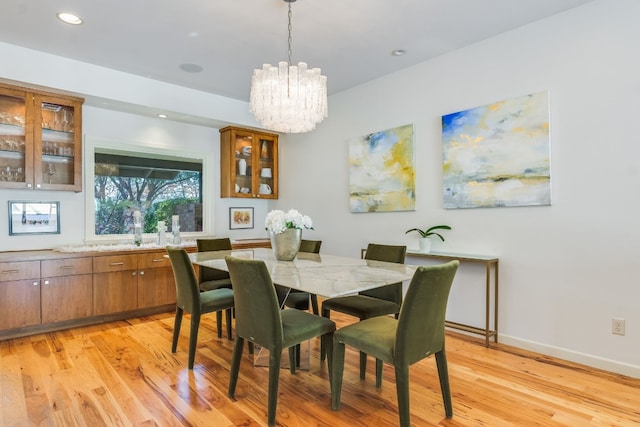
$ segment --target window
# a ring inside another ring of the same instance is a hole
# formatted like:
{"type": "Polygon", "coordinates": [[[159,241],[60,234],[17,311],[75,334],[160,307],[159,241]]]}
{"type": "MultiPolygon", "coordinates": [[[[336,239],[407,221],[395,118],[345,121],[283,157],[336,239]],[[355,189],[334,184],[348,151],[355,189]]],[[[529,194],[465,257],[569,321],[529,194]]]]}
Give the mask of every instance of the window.
{"type": "Polygon", "coordinates": [[[139,211],[142,217],[143,233],[156,233],[158,221],[164,221],[171,232],[172,216],[179,215],[180,232],[203,232],[203,163],[202,159],[183,158],[170,155],[118,151],[96,147],[94,153],[94,174],[93,178],[94,200],[94,236],[133,234],[135,212],[139,211]]]}

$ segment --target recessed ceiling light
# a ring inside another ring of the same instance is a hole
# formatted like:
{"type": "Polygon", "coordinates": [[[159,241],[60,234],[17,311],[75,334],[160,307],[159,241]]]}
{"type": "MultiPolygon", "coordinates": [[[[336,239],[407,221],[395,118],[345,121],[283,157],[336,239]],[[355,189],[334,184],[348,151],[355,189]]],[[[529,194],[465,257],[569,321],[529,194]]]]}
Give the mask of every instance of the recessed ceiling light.
{"type": "Polygon", "coordinates": [[[198,73],[203,71],[203,67],[197,64],[194,64],[186,63],[184,64],[180,64],[179,67],[182,70],[186,72],[193,73],[198,73]]]}
{"type": "Polygon", "coordinates": [[[393,56],[401,56],[405,54],[406,54],[406,50],[402,49],[396,49],[391,52],[393,56]]]}
{"type": "Polygon", "coordinates": [[[75,25],[79,25],[83,22],[81,18],[76,15],[69,13],[63,12],[57,13],[57,17],[64,22],[70,24],[75,25]]]}
{"type": "Polygon", "coordinates": [[[159,118],[163,118],[162,119],[169,117],[165,114],[159,113],[161,114],[157,114],[158,119],[159,118]]]}

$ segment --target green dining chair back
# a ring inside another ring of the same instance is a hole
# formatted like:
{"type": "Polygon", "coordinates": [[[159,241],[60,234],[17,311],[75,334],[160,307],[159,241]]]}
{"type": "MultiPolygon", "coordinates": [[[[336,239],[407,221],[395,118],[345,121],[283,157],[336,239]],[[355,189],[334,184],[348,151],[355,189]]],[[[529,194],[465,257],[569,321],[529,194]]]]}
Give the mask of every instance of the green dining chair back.
{"type": "Polygon", "coordinates": [[[431,355],[435,356],[446,418],[451,418],[453,414],[445,348],[445,318],[447,303],[450,291],[459,263],[456,259],[445,264],[418,267],[412,279],[397,319],[388,316],[384,316],[367,319],[340,329],[334,335],[334,354],[331,375],[332,409],[337,411],[340,407],[342,382],[344,371],[345,344],[356,348],[394,366],[397,392],[400,426],[410,426],[409,383],[409,366],[431,355]]]}
{"type": "MultiPolygon", "coordinates": [[[[393,315],[398,315],[402,301],[402,282],[360,292],[358,295],[353,295],[326,299],[322,305],[322,316],[329,318],[331,310],[341,312],[356,317],[362,320],[378,316],[393,315]]],[[[364,256],[366,260],[390,262],[404,264],[406,255],[406,246],[369,243],[364,256]]],[[[364,380],[366,373],[367,357],[365,352],[360,352],[360,377],[364,380]]],[[[378,382],[381,381],[382,362],[378,360],[376,364],[376,375],[378,382]]],[[[321,347],[321,361],[327,356],[325,350],[321,347]]]]}
{"type": "MultiPolygon", "coordinates": [[[[292,289],[289,293],[286,299],[285,304],[287,307],[294,308],[301,310],[309,310],[309,301],[311,301],[312,310],[314,314],[319,315],[318,302],[317,295],[302,291],[292,289]]],[[[321,247],[322,241],[318,240],[308,240],[302,239],[299,252],[308,253],[319,253],[321,247]]]]}
{"type": "MultiPolygon", "coordinates": [[[[230,278],[228,272],[221,270],[199,266],[199,286],[202,291],[206,291],[221,288],[230,288],[232,287],[230,278]]],[[[226,250],[232,250],[231,240],[228,238],[210,238],[208,239],[196,239],[196,243],[198,252],[204,252],[226,250]]]]}
{"type": "Polygon", "coordinates": [[[238,379],[244,341],[247,340],[262,347],[269,352],[268,419],[268,426],[275,425],[281,356],[284,349],[288,349],[290,372],[295,375],[297,363],[295,347],[303,342],[319,336],[326,346],[332,346],[332,339],[336,326],[331,320],[299,310],[291,309],[280,310],[275,289],[268,270],[264,262],[260,260],[247,260],[227,256],[226,261],[234,287],[236,319],[235,339],[233,349],[228,396],[234,398],[238,379]]]}
{"type": "Polygon", "coordinates": [[[211,312],[216,312],[218,338],[222,337],[221,318],[222,311],[226,311],[227,338],[231,340],[231,310],[234,305],[233,291],[227,287],[204,292],[200,291],[193,266],[187,252],[183,248],[167,247],[167,252],[170,259],[175,281],[177,298],[172,345],[172,353],[176,353],[183,315],[185,312],[191,315],[188,364],[188,369],[193,369],[200,320],[202,315],[211,312]]]}

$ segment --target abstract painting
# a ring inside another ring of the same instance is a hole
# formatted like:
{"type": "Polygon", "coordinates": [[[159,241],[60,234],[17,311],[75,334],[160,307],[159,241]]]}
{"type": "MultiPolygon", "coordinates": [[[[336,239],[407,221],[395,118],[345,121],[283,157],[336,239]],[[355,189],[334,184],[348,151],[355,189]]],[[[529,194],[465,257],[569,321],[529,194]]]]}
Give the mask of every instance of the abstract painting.
{"type": "Polygon", "coordinates": [[[464,208],[528,206],[551,205],[551,195],[549,117],[549,94],[544,91],[442,116],[443,168],[443,185],[444,209],[464,208]]]}
{"type": "Polygon", "coordinates": [[[349,145],[350,210],[355,213],[366,212],[405,211],[415,210],[415,177],[413,131],[413,125],[409,124],[351,139],[349,145]]]}

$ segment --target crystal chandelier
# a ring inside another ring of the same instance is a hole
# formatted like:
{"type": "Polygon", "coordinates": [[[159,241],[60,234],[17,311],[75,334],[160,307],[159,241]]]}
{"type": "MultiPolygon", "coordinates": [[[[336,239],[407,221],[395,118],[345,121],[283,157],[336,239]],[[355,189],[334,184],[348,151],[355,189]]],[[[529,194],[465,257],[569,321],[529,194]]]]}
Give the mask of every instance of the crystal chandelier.
{"type": "Polygon", "coordinates": [[[255,69],[252,77],[250,97],[250,110],[261,124],[267,129],[283,133],[299,133],[311,131],[328,115],[326,77],[322,75],[319,68],[308,69],[306,63],[300,62],[297,66],[291,65],[291,32],[292,28],[291,19],[291,3],[297,0],[284,0],[288,5],[288,62],[283,61],[279,62],[278,67],[273,67],[269,64],[264,64],[262,69],[255,69]]]}

